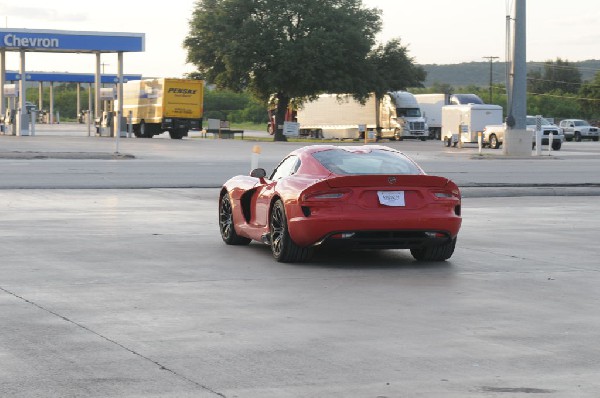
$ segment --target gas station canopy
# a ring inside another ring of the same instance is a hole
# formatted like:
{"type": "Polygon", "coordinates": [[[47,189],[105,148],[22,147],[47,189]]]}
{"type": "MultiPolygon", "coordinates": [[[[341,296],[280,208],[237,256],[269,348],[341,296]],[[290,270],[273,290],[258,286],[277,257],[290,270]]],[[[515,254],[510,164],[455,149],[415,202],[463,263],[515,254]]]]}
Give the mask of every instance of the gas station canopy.
{"type": "MultiPolygon", "coordinates": [[[[6,65],[6,52],[20,52],[20,65],[19,72],[14,75],[14,80],[19,82],[19,93],[25,93],[25,81],[31,80],[52,82],[56,79],[45,80],[41,78],[44,73],[27,73],[25,65],[25,53],[30,52],[67,53],[95,54],[96,60],[95,74],[91,78],[96,87],[95,115],[99,114],[100,92],[100,83],[118,83],[117,98],[121,100],[125,78],[123,74],[123,52],[143,52],[145,48],[145,34],[141,33],[69,31],[54,30],[11,29],[5,28],[0,30],[0,114],[5,114],[3,88],[7,78],[6,65]],[[102,53],[118,53],[118,74],[110,81],[105,81],[100,71],[102,53]]],[[[26,134],[26,124],[23,118],[25,106],[25,96],[20,94],[18,107],[17,130],[26,134]]],[[[45,75],[49,78],[64,77],[68,75],[50,73],[45,75]]],[[[119,114],[122,114],[122,101],[119,101],[119,114]]]]}
{"type": "Polygon", "coordinates": [[[13,29],[0,29],[0,48],[9,51],[45,52],[84,53],[106,53],[129,52],[143,52],[145,48],[145,33],[116,33],[48,30],[13,29]]]}

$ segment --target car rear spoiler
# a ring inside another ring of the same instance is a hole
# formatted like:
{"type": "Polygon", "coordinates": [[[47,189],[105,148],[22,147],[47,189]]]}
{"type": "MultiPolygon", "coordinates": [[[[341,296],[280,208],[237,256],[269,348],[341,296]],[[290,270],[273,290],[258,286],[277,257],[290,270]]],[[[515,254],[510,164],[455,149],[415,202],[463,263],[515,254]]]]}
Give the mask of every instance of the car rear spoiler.
{"type": "Polygon", "coordinates": [[[325,181],[332,188],[355,187],[381,186],[414,187],[420,187],[443,188],[449,184],[456,185],[447,178],[439,176],[423,175],[354,175],[352,176],[343,176],[331,178],[325,181]]]}

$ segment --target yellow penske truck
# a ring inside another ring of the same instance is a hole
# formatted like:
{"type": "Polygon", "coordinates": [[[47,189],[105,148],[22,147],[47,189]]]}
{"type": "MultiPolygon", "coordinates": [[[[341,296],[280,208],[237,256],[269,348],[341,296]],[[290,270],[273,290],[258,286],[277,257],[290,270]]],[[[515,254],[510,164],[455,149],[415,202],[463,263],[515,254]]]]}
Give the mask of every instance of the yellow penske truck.
{"type": "Polygon", "coordinates": [[[164,132],[168,131],[172,139],[180,139],[187,135],[190,129],[202,130],[204,80],[165,78],[131,81],[123,84],[123,112],[125,119],[131,114],[132,129],[137,138],[151,138],[164,132]]]}

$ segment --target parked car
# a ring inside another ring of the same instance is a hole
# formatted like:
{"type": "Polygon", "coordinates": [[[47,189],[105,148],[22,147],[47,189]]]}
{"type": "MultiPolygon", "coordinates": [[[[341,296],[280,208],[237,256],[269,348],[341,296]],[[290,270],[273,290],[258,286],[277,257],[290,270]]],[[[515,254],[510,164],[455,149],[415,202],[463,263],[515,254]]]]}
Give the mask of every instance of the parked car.
{"type": "Polygon", "coordinates": [[[316,247],[329,246],[351,249],[408,249],[417,261],[444,261],[452,256],[461,224],[461,194],[456,184],[445,177],[427,175],[415,162],[402,153],[386,146],[374,145],[351,146],[313,145],[295,150],[285,157],[269,177],[263,168],[253,169],[249,175],[235,176],[223,184],[219,197],[219,226],[222,239],[227,245],[248,245],[252,240],[270,245],[273,256],[278,262],[300,262],[309,260],[316,247]]]}
{"type": "Polygon", "coordinates": [[[579,142],[585,139],[589,139],[594,141],[598,141],[600,136],[600,129],[596,127],[591,126],[586,120],[578,119],[565,119],[560,122],[559,126],[562,130],[566,140],[579,142]]]}
{"type": "MultiPolygon", "coordinates": [[[[559,127],[545,118],[541,118],[542,145],[548,145],[550,136],[552,133],[552,150],[560,150],[564,141],[564,135],[559,127]]],[[[493,149],[499,148],[503,144],[506,127],[506,123],[501,125],[490,125],[486,126],[483,132],[483,142],[484,146],[488,146],[493,149]]],[[[532,148],[535,148],[536,140],[535,134],[537,122],[535,116],[526,116],[526,129],[532,133],[532,148]]]]}

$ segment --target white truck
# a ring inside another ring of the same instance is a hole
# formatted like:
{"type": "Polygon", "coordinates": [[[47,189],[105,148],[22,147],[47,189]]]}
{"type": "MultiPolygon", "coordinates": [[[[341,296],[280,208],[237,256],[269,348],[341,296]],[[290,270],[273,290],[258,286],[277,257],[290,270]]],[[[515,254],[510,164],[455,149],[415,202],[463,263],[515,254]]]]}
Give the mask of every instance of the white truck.
{"type": "Polygon", "coordinates": [[[377,138],[386,138],[401,140],[408,138],[427,139],[428,135],[428,129],[417,102],[411,93],[404,91],[396,91],[385,94],[381,99],[377,100],[374,94],[370,95],[364,104],[357,101],[350,95],[322,94],[316,100],[304,103],[297,111],[296,117],[300,127],[300,135],[339,139],[359,139],[364,137],[363,133],[359,132],[359,126],[364,126],[366,133],[377,138]]]}
{"type": "MultiPolygon", "coordinates": [[[[565,138],[561,129],[550,121],[544,118],[541,118],[541,128],[542,136],[541,145],[549,145],[550,135],[552,133],[552,142],[551,146],[553,150],[560,150],[565,138]]],[[[483,145],[488,146],[492,149],[497,149],[503,144],[505,133],[507,127],[505,123],[501,124],[489,125],[485,127],[483,134],[483,145]]],[[[532,148],[535,148],[536,139],[535,134],[537,123],[536,116],[526,116],[526,129],[532,133],[532,148]]]]}
{"type": "Polygon", "coordinates": [[[438,140],[441,138],[442,122],[442,107],[446,105],[459,105],[472,103],[475,104],[484,104],[483,100],[475,94],[451,94],[436,93],[432,94],[415,94],[414,96],[418,103],[429,129],[429,138],[438,140]]]}
{"type": "Polygon", "coordinates": [[[503,109],[500,105],[484,104],[468,104],[464,105],[447,105],[442,107],[442,126],[441,141],[448,146],[455,146],[459,143],[477,143],[479,134],[483,134],[485,127],[489,125],[502,123],[503,115],[503,109]]]}

